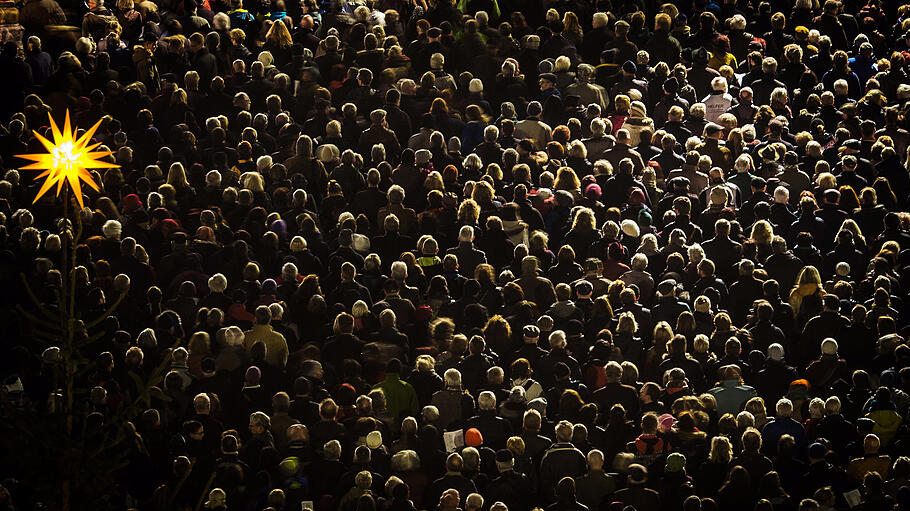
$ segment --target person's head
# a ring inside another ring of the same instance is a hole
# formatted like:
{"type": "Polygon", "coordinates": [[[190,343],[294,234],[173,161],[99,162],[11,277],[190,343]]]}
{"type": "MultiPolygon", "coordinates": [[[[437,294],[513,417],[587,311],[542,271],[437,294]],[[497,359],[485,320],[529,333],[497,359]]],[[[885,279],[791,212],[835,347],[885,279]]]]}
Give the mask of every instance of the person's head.
{"type": "Polygon", "coordinates": [[[757,429],[750,427],[743,432],[741,440],[744,450],[749,453],[756,453],[760,451],[762,442],[762,438],[761,435],[757,429]]]}
{"type": "Polygon", "coordinates": [[[777,418],[790,418],[793,413],[793,403],[790,399],[786,398],[781,398],[776,404],[775,409],[777,418]]]}
{"type": "Polygon", "coordinates": [[[462,376],[459,370],[454,368],[450,368],[444,372],[444,381],[445,385],[449,388],[460,389],[462,382],[462,376]]]}
{"type": "Polygon", "coordinates": [[[864,437],[863,442],[863,448],[864,454],[869,455],[877,455],[881,446],[881,442],[879,437],[876,434],[870,433],[864,437]]]}
{"type": "Polygon", "coordinates": [[[249,428],[251,433],[255,435],[261,434],[266,432],[270,429],[271,423],[269,416],[262,412],[258,411],[251,413],[249,421],[249,428]]]}

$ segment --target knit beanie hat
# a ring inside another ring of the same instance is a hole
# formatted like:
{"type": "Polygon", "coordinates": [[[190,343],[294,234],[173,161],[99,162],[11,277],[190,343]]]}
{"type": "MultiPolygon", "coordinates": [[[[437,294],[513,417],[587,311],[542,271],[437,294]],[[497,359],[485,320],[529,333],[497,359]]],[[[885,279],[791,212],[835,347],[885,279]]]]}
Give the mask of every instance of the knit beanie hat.
{"type": "Polygon", "coordinates": [[[600,198],[602,194],[601,187],[595,183],[590,183],[585,189],[585,196],[590,199],[596,200],[600,198]]]}
{"type": "Polygon", "coordinates": [[[773,343],[768,348],[768,358],[775,361],[779,361],[783,359],[784,351],[783,346],[778,343],[773,343]]]}
{"type": "Polygon", "coordinates": [[[626,219],[621,222],[621,229],[624,234],[631,237],[636,238],[640,235],[640,230],[636,222],[630,219],[626,219]]]}
{"type": "Polygon", "coordinates": [[[665,468],[665,472],[678,472],[685,468],[686,462],[686,458],[683,454],[676,452],[670,454],[667,458],[665,468]]]}
{"type": "Polygon", "coordinates": [[[366,445],[371,449],[377,449],[382,446],[383,440],[382,435],[380,431],[372,431],[366,435],[366,445]]]}
{"type": "Polygon", "coordinates": [[[850,265],[843,261],[836,264],[835,271],[836,274],[841,277],[845,277],[849,275],[851,270],[850,265]]]}
{"type": "Polygon", "coordinates": [[[658,419],[659,429],[663,431],[670,431],[676,421],[675,416],[666,413],[661,415],[658,419]]]}
{"type": "Polygon", "coordinates": [[[483,438],[481,432],[476,428],[469,428],[465,433],[465,446],[476,447],[483,445],[483,438]]]}
{"type": "Polygon", "coordinates": [[[829,338],[823,340],[821,344],[821,351],[823,355],[836,355],[838,350],[838,344],[835,339],[829,338]]]}
{"type": "Polygon", "coordinates": [[[281,462],[278,467],[279,474],[285,479],[292,477],[298,473],[300,466],[299,458],[295,457],[288,457],[281,462]]]}
{"type": "Polygon", "coordinates": [[[143,204],[138,195],[134,194],[129,194],[123,198],[123,210],[127,213],[131,213],[141,208],[142,208],[143,204]]]}

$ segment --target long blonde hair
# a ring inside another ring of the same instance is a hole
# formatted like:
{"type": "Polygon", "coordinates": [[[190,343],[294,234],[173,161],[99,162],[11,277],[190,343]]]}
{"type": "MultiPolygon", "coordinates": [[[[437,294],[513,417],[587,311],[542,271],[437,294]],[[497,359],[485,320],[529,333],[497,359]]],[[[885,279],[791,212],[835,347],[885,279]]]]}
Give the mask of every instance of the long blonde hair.
{"type": "Polygon", "coordinates": [[[166,183],[176,188],[181,188],[189,186],[189,184],[186,175],[185,169],[182,163],[178,162],[173,162],[169,168],[166,183]]]}
{"type": "Polygon", "coordinates": [[[277,44],[279,47],[284,48],[290,47],[293,43],[291,35],[285,23],[279,20],[273,23],[266,34],[266,40],[277,44]]]}
{"type": "Polygon", "coordinates": [[[858,240],[864,244],[866,243],[866,239],[861,230],[858,224],[852,219],[847,219],[843,221],[838,232],[838,235],[842,231],[848,231],[852,233],[855,240],[858,240]]]}

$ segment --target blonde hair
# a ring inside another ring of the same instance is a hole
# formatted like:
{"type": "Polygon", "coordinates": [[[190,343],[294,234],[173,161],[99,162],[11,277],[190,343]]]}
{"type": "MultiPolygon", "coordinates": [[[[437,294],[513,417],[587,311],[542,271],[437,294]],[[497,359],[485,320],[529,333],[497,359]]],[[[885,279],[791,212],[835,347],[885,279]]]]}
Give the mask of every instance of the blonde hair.
{"type": "Polygon", "coordinates": [[[277,44],[279,47],[284,48],[290,47],[293,43],[291,35],[287,27],[284,22],[279,21],[272,24],[268,30],[265,37],[267,41],[271,41],[277,44]]]}
{"type": "Polygon", "coordinates": [[[630,110],[631,106],[631,100],[629,96],[624,94],[618,94],[614,100],[614,106],[617,111],[626,111],[630,110]]]}
{"type": "Polygon", "coordinates": [[[571,229],[589,230],[593,231],[596,230],[596,219],[594,213],[590,208],[583,207],[578,209],[574,217],[571,229]]]}
{"type": "Polygon", "coordinates": [[[182,163],[178,162],[173,162],[169,168],[166,182],[175,188],[179,187],[181,188],[189,186],[189,184],[186,175],[185,169],[182,163]]]}
{"type": "Polygon", "coordinates": [[[480,206],[472,199],[465,199],[458,208],[457,217],[459,222],[463,224],[473,224],[477,222],[480,212],[480,206]]]}
{"type": "Polygon", "coordinates": [[[638,329],[638,325],[636,320],[634,316],[631,312],[623,312],[619,317],[617,327],[617,334],[622,333],[627,333],[634,334],[638,329]]]}
{"type": "Polygon", "coordinates": [[[653,333],[653,344],[656,346],[663,346],[673,338],[673,331],[671,326],[667,321],[662,321],[655,325],[653,333]]]}
{"type": "Polygon", "coordinates": [[[557,190],[562,190],[571,191],[578,190],[580,186],[580,182],[574,170],[570,167],[560,167],[557,172],[554,187],[557,190]]]}
{"type": "Polygon", "coordinates": [[[758,220],[753,226],[750,237],[759,244],[770,244],[774,234],[772,225],[767,220],[758,220]]]}

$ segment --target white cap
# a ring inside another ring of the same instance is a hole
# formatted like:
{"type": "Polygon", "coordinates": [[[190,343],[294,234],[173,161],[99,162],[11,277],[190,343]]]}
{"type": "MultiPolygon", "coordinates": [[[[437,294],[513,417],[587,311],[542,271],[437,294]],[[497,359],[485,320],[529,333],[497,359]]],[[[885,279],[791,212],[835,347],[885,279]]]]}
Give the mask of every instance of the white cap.
{"type": "Polygon", "coordinates": [[[372,431],[366,435],[366,445],[371,449],[376,449],[381,446],[383,441],[381,431],[372,431]]]}
{"type": "Polygon", "coordinates": [[[775,361],[779,361],[783,359],[784,353],[784,349],[782,345],[778,343],[772,343],[768,348],[768,358],[775,361]]]}
{"type": "Polygon", "coordinates": [[[640,231],[639,227],[636,222],[630,219],[626,219],[621,222],[621,228],[623,233],[628,236],[633,237],[637,237],[640,235],[640,231]]]}

